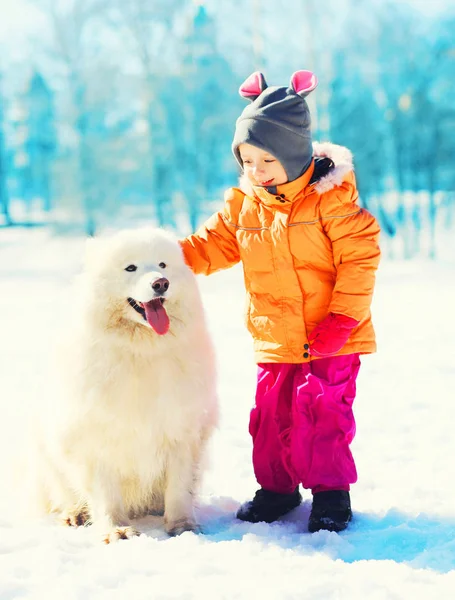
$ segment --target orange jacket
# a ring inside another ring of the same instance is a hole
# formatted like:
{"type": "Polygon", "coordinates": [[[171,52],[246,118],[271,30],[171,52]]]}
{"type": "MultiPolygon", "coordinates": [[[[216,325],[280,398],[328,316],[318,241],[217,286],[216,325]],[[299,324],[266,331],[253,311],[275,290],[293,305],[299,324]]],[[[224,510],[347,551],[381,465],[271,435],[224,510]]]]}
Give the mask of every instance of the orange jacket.
{"type": "Polygon", "coordinates": [[[256,186],[249,191],[233,188],[226,191],[224,208],[210,217],[198,231],[181,242],[186,262],[196,274],[209,274],[242,261],[247,297],[246,325],[254,340],[256,362],[302,363],[314,359],[305,351],[309,333],[330,312],[339,313],[352,317],[360,322],[339,354],[370,353],[376,350],[375,336],[371,321],[370,308],[380,253],[378,244],[379,227],[374,217],[357,204],[358,197],[350,152],[344,148],[330,144],[315,144],[315,154],[330,157],[336,166],[315,183],[310,183],[315,163],[297,180],[278,186],[276,195],[271,194],[264,188],[256,186]]]}

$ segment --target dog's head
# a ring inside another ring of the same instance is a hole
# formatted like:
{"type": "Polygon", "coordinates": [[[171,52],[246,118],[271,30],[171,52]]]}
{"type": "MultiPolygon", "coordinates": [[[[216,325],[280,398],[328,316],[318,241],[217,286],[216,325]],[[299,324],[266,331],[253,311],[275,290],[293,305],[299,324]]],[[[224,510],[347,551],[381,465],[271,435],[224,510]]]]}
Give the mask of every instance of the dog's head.
{"type": "Polygon", "coordinates": [[[182,251],[176,239],[170,233],[159,229],[145,228],[136,230],[125,230],[109,237],[96,238],[88,240],[86,258],[86,274],[89,278],[92,298],[94,291],[98,301],[105,302],[106,317],[110,324],[119,324],[125,320],[151,328],[160,336],[168,333],[173,316],[179,322],[191,307],[183,306],[188,303],[194,305],[194,298],[197,293],[194,276],[184,262],[182,251]]]}

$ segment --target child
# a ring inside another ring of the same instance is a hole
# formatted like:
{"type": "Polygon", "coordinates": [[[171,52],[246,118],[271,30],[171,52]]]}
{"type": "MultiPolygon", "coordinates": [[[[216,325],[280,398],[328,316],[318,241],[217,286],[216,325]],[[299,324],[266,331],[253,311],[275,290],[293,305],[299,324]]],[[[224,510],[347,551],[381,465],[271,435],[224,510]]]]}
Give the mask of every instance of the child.
{"type": "Polygon", "coordinates": [[[317,85],[316,77],[309,71],[297,71],[292,77],[289,87],[268,87],[261,72],[252,74],[240,88],[240,94],[251,101],[237,121],[232,151],[244,173],[242,189],[232,188],[226,192],[224,208],[210,218],[198,231],[181,242],[186,261],[195,273],[209,274],[242,261],[247,295],[246,324],[253,338],[258,374],[255,406],[251,412],[249,430],[253,440],[253,465],[256,478],[261,487],[252,500],[239,507],[237,518],[250,522],[273,522],[300,504],[299,483],[313,492],[313,502],[308,528],[311,533],[319,530],[342,531],[351,519],[350,484],[357,480],[355,464],[349,447],[356,431],[352,409],[361,354],[374,352],[376,348],[370,308],[380,252],[378,245],[379,227],[373,216],[359,206],[351,155],[347,149],[329,144],[311,144],[310,113],[305,98],[317,85]]]}

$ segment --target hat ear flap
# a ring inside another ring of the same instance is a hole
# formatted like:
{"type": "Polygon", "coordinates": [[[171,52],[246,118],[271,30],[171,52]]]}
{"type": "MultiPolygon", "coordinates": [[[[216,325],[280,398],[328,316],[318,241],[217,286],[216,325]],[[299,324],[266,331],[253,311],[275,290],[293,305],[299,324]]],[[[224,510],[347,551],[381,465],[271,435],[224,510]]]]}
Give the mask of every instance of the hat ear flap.
{"type": "Polygon", "coordinates": [[[239,89],[239,94],[244,98],[253,101],[268,87],[263,74],[257,70],[249,76],[242,84],[239,89]]]}
{"type": "Polygon", "coordinates": [[[297,94],[304,98],[312,91],[317,87],[318,81],[316,75],[310,71],[301,70],[294,73],[291,78],[291,87],[294,91],[297,94]]]}

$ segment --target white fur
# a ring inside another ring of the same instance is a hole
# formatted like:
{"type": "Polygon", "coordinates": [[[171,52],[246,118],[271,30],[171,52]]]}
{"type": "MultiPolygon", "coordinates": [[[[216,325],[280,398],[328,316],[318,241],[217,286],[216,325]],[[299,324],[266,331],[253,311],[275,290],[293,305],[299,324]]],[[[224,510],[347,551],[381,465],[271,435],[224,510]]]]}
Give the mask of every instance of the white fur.
{"type": "Polygon", "coordinates": [[[42,417],[35,469],[39,500],[46,511],[55,512],[68,524],[81,524],[86,520],[94,524],[107,542],[137,534],[128,521],[133,517],[155,512],[164,512],[165,528],[170,535],[197,529],[193,508],[193,497],[199,477],[205,446],[217,422],[214,356],[194,275],[185,264],[178,242],[169,234],[161,230],[144,229],[122,232],[106,239],[95,239],[88,242],[86,268],[75,284],[77,309],[70,318],[72,327],[60,355],[59,373],[62,379],[63,391],[58,400],[42,417]],[[170,283],[164,306],[170,318],[170,330],[160,337],[127,302],[128,297],[145,302],[153,297],[152,283],[159,277],[166,277],[170,283]],[[136,273],[124,271],[130,263],[138,266],[136,273]]]}
{"type": "Polygon", "coordinates": [[[348,173],[353,170],[353,160],[352,153],[345,147],[327,142],[322,143],[314,142],[313,145],[314,157],[329,157],[334,163],[334,168],[325,176],[318,181],[315,186],[316,191],[320,194],[327,192],[335,187],[339,187],[348,173]]]}

